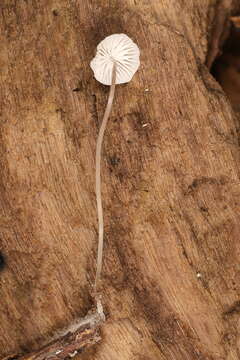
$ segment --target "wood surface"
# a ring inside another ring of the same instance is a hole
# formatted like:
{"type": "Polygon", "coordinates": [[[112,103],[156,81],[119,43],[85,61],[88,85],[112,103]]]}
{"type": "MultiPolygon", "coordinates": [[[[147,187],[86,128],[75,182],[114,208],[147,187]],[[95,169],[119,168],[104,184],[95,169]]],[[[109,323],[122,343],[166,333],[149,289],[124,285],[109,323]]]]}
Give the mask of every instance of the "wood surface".
{"type": "Polygon", "coordinates": [[[0,50],[0,107],[0,244],[2,256],[0,278],[0,358],[37,351],[59,331],[93,308],[92,291],[95,270],[97,242],[97,224],[94,186],[96,138],[105,107],[109,88],[96,82],[89,66],[97,45],[106,35],[123,32],[130,36],[141,48],[141,67],[129,84],[117,86],[114,106],[105,136],[102,168],[105,235],[102,293],[106,321],[101,328],[102,341],[77,357],[83,359],[102,360],[236,360],[240,358],[240,332],[239,199],[239,142],[236,129],[236,116],[224,91],[209,72],[208,65],[214,61],[229,17],[237,14],[240,2],[228,0],[35,0],[0,0],[1,45],[0,50]]]}

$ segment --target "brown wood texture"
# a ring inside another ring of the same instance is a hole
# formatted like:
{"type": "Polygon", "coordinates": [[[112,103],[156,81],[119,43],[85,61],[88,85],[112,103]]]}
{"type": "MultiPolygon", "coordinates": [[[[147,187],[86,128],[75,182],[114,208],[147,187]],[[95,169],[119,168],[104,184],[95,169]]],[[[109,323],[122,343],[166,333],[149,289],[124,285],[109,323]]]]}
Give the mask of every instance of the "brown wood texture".
{"type": "Polygon", "coordinates": [[[239,233],[239,143],[237,138],[235,115],[223,90],[210,74],[205,63],[217,45],[212,36],[219,33],[219,26],[239,2],[208,0],[88,0],[0,0],[1,45],[0,50],[0,87],[1,91],[0,128],[0,246],[6,264],[0,275],[0,357],[39,350],[60,329],[86,314],[93,304],[91,294],[94,277],[97,242],[97,224],[94,185],[96,140],[109,89],[95,81],[89,65],[99,41],[113,33],[127,33],[141,48],[141,67],[129,84],[117,86],[115,102],[104,141],[103,180],[103,197],[106,229],[102,288],[104,309],[107,318],[101,330],[102,341],[78,358],[96,360],[236,360],[240,358],[239,317],[240,300],[239,233]]]}

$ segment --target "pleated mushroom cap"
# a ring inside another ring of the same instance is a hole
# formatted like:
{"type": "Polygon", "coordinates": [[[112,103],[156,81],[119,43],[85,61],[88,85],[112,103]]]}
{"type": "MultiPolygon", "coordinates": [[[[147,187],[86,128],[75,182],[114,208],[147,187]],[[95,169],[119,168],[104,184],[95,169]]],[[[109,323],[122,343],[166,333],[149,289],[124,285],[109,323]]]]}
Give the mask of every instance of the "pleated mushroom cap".
{"type": "Polygon", "coordinates": [[[138,47],[127,35],[123,34],[114,34],[107,37],[102,41],[98,44],[96,55],[92,61],[91,61],[90,65],[94,73],[95,78],[100,82],[105,85],[111,85],[112,77],[113,64],[116,63],[116,84],[121,84],[126,83],[130,81],[137,70],[140,64],[139,58],[140,52],[138,47]]]}

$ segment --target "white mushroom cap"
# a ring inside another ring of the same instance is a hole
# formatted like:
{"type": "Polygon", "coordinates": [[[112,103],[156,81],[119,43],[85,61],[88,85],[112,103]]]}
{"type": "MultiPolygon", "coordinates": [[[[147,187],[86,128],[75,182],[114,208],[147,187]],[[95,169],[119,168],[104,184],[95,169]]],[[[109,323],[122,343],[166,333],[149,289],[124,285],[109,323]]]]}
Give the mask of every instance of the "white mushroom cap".
{"type": "Polygon", "coordinates": [[[130,81],[137,70],[140,64],[139,58],[140,52],[138,47],[127,35],[123,34],[114,34],[107,37],[102,41],[101,41],[97,47],[97,51],[96,55],[92,61],[91,61],[90,65],[94,73],[95,78],[100,82],[105,85],[111,85],[112,80],[112,76],[113,64],[116,63],[116,84],[120,84],[125,83],[130,81]]]}

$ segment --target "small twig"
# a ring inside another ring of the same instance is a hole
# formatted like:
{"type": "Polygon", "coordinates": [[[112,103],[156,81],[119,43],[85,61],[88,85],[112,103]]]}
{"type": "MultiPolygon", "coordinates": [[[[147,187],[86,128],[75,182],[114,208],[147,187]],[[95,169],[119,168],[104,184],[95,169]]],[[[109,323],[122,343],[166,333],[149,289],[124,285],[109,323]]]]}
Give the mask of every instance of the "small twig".
{"type": "Polygon", "coordinates": [[[34,352],[26,354],[13,355],[3,358],[2,360],[61,360],[67,359],[71,358],[80,353],[87,348],[99,342],[101,339],[99,332],[99,327],[101,323],[105,320],[101,313],[101,311],[97,311],[96,313],[89,315],[84,318],[77,321],[67,328],[62,331],[50,342],[38,350],[34,352]]]}

